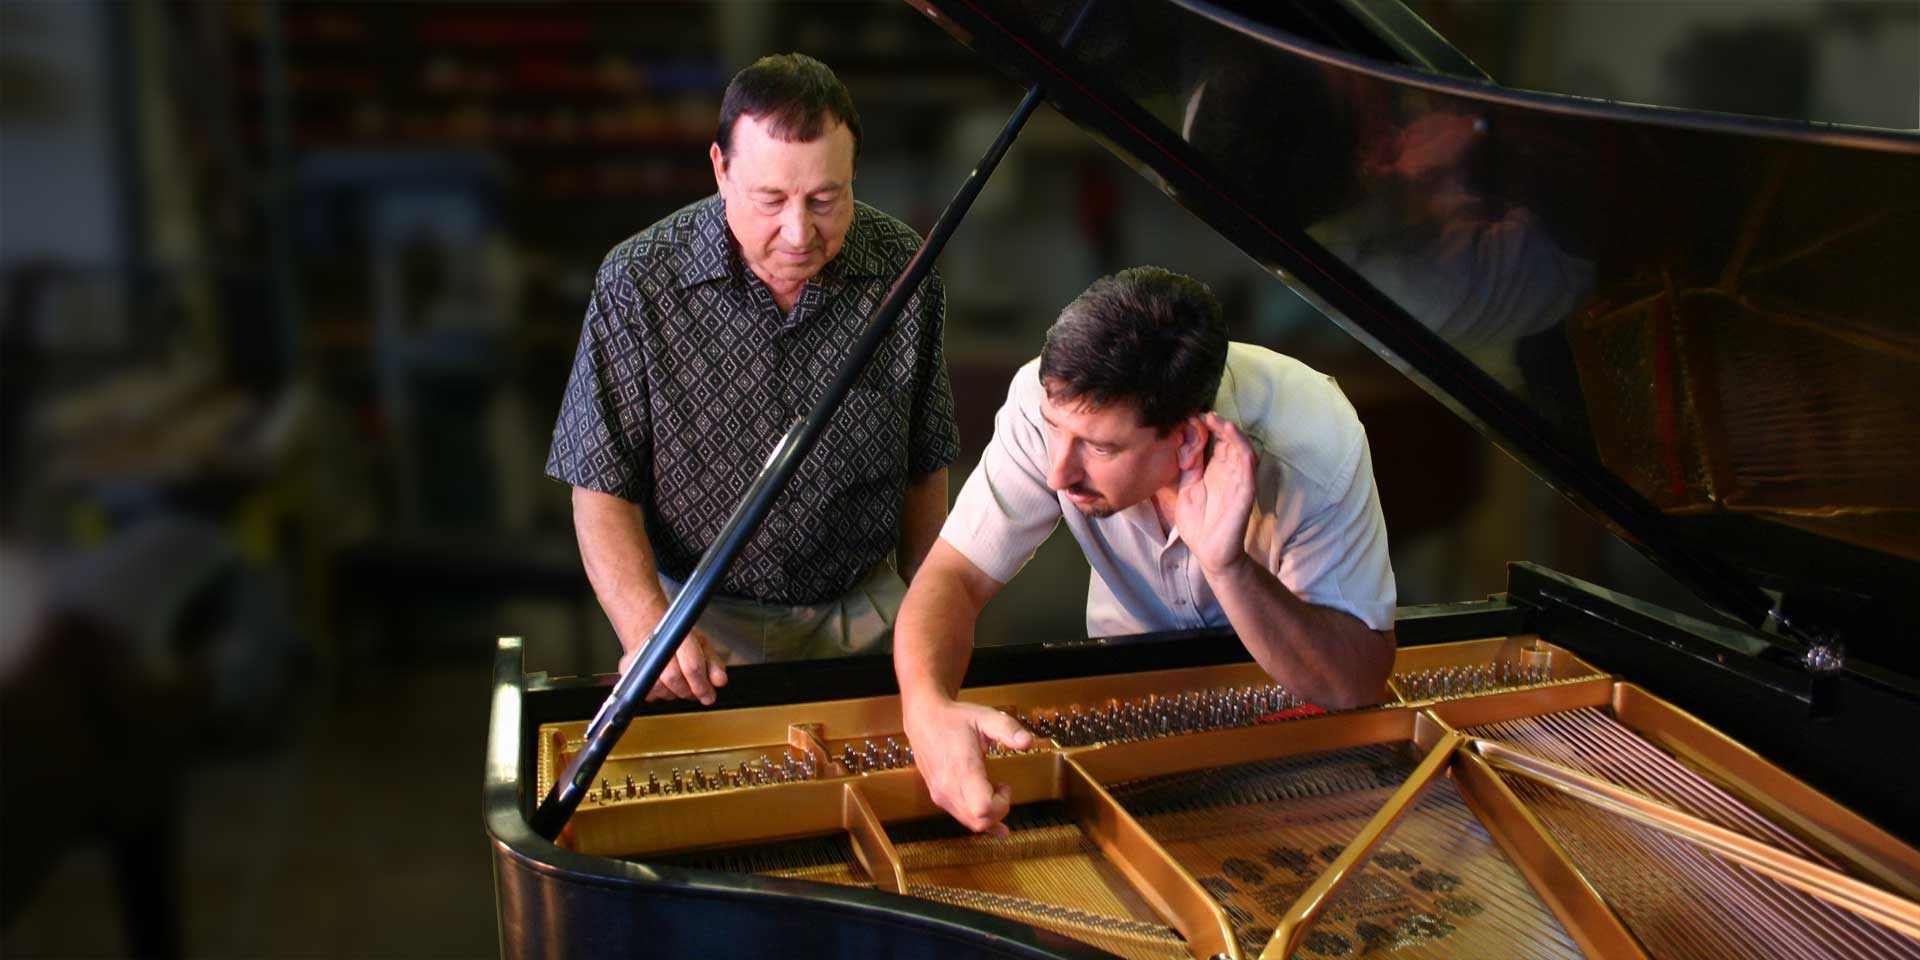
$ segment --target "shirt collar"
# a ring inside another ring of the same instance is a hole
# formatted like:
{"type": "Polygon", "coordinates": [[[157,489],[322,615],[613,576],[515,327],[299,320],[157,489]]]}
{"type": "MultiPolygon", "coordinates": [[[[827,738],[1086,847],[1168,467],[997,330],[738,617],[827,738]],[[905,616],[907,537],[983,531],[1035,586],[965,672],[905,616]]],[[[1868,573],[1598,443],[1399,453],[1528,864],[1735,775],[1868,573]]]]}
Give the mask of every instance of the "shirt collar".
{"type": "MultiPolygon", "coordinates": [[[[723,198],[716,192],[696,208],[692,222],[693,230],[678,278],[682,288],[723,279],[746,269],[737,252],[726,218],[723,198]]],[[[824,266],[815,279],[824,284],[836,284],[845,279],[859,277],[884,277],[890,274],[871,227],[866,221],[879,214],[857,201],[855,214],[840,252],[824,266]]]]}
{"type": "Polygon", "coordinates": [[[1216,394],[1213,411],[1226,420],[1244,428],[1235,398],[1234,373],[1230,365],[1223,370],[1221,382],[1216,394]]]}
{"type": "Polygon", "coordinates": [[[736,257],[724,213],[724,202],[716,192],[697,206],[694,212],[691,235],[685,247],[686,256],[677,272],[680,286],[684,288],[729,277],[736,257]]]}
{"type": "Polygon", "coordinates": [[[1127,522],[1158,547],[1164,548],[1172,542],[1177,531],[1172,529],[1163,529],[1152,496],[1119,512],[1117,516],[1127,522]]]}

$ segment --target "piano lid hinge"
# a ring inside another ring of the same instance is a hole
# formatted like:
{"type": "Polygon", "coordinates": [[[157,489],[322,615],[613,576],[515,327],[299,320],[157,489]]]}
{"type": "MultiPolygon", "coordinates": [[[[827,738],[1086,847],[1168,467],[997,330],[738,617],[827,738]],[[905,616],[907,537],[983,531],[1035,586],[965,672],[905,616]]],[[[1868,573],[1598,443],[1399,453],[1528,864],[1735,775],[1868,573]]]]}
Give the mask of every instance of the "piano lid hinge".
{"type": "MultiPolygon", "coordinates": [[[[1624,617],[1590,607],[1571,596],[1554,589],[1540,589],[1537,596],[1552,602],[1558,608],[1577,613],[1606,625],[1615,631],[1712,665],[1722,670],[1731,670],[1749,682],[1790,700],[1806,705],[1810,715],[1820,715],[1830,698],[1823,689],[1831,685],[1821,682],[1822,675],[1815,676],[1805,689],[1796,682],[1782,675],[1767,676],[1764,666],[1758,664],[1745,667],[1730,663],[1726,652],[1704,652],[1688,642],[1638,628],[1624,617]]],[[[1774,669],[1784,666],[1775,660],[1774,669]]]]}
{"type": "Polygon", "coordinates": [[[1797,625],[1784,614],[1782,600],[1776,596],[1775,602],[1767,612],[1761,630],[1794,639],[1805,645],[1801,660],[1802,667],[1815,674],[1834,674],[1845,667],[1844,643],[1837,632],[1823,631],[1797,625]]]}

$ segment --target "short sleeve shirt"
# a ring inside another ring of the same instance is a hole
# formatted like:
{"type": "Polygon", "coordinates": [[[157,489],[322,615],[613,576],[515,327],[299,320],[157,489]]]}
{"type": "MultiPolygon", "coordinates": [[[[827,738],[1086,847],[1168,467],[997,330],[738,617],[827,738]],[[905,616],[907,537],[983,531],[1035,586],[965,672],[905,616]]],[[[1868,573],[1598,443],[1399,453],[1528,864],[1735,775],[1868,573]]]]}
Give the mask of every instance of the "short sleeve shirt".
{"type": "MultiPolygon", "coordinates": [[[[1246,549],[1301,600],[1352,614],[1377,631],[1392,628],[1396,599],[1384,521],[1376,493],[1365,432],[1349,402],[1330,378],[1293,359],[1259,347],[1232,343],[1214,410],[1240,427],[1257,454],[1257,490],[1248,527],[1246,549]]],[[[1062,519],[1082,548],[1092,568],[1085,619],[1090,637],[1228,625],[1228,619],[1177,529],[1163,530],[1150,500],[1103,518],[1089,517],[1045,484],[1051,448],[1041,411],[1042,389],[1036,358],[1017,371],[981,461],[963,487],[940,536],[997,582],[1010,581],[1062,519]]]]}
{"type": "MultiPolygon", "coordinates": [[[[726,223],[723,202],[716,194],[682,209],[614,247],[600,266],[546,464],[549,477],[638,503],[660,571],[679,581],[689,576],[791,424],[812,410],[894,279],[921,243],[906,224],[858,203],[843,248],[804,288],[792,312],[783,315],[768,290],[741,260],[726,223]]],[[[944,292],[937,274],[929,274],[898,317],[889,335],[718,587],[726,595],[777,605],[817,604],[841,597],[897,545],[908,480],[947,467],[958,451],[951,390],[942,355],[944,292]]]]}

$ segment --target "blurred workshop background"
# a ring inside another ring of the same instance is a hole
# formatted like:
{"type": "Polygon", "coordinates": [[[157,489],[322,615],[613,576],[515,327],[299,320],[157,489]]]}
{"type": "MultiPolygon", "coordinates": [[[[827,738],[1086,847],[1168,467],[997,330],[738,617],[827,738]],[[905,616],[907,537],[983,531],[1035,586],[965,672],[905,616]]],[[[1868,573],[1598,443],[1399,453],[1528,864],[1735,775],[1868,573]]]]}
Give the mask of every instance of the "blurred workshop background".
{"type": "MultiPolygon", "coordinates": [[[[1021,94],[903,2],[334,3],[0,0],[0,844],[0,953],[11,958],[166,954],[214,957],[481,957],[495,952],[492,890],[478,792],[493,637],[524,634],[531,668],[578,674],[612,669],[616,646],[579,567],[565,489],[541,473],[594,267],[616,242],[713,188],[706,157],[721,91],[734,71],[763,53],[803,50],[834,66],[853,93],[867,127],[856,195],[926,230],[1021,94]]],[[[1033,354],[1055,311],[1099,274],[1149,262],[1203,278],[1226,304],[1236,337],[1270,345],[1337,376],[1369,427],[1403,604],[1475,599],[1503,588],[1505,560],[1529,559],[1672,606],[1699,610],[1646,564],[1067,122],[1042,109],[940,260],[949,296],[947,349],[964,439],[954,490],[977,458],[1011,370],[1033,354]]],[[[1908,1],[1413,0],[1415,9],[1504,85],[1585,96],[1909,129],[1920,125],[1920,6],[1908,1]]],[[[1086,568],[1071,540],[1059,536],[989,611],[982,643],[1081,635],[1086,568]]]]}

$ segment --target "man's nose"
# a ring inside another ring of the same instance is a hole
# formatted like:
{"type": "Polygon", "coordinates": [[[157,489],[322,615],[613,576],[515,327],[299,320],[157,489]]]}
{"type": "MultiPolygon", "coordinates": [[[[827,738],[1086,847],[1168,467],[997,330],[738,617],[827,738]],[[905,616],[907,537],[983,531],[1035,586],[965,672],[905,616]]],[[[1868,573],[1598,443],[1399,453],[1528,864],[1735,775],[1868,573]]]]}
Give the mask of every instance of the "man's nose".
{"type": "Polygon", "coordinates": [[[790,250],[800,250],[810,246],[811,220],[804,204],[796,204],[789,208],[781,223],[781,238],[790,250]]]}
{"type": "Polygon", "coordinates": [[[1074,452],[1075,445],[1069,442],[1057,444],[1052,454],[1047,480],[1048,487],[1056,491],[1063,490],[1076,484],[1083,478],[1078,459],[1074,452]]]}

